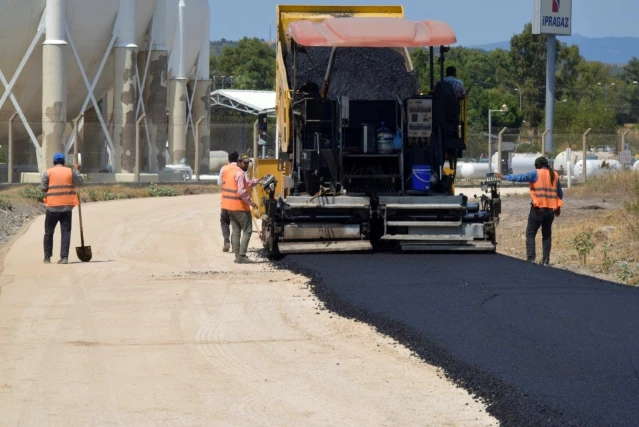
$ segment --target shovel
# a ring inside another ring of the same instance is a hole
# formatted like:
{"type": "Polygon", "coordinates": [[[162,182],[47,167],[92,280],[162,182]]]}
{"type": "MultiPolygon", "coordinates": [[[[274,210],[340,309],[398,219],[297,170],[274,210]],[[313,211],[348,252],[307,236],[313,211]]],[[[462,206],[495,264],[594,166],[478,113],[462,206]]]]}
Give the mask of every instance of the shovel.
{"type": "Polygon", "coordinates": [[[81,241],[81,246],[76,248],[76,253],[78,258],[83,262],[87,262],[91,261],[92,257],[92,250],[90,246],[85,246],[84,242],[83,229],[81,207],[81,203],[80,196],[78,193],[78,209],[80,225],[81,241]]]}
{"type": "MultiPolygon", "coordinates": [[[[82,219],[81,204],[81,198],[79,192],[76,190],[78,201],[78,209],[80,226],[81,240],[81,246],[76,248],[76,253],[79,260],[83,262],[87,262],[91,261],[92,257],[92,251],[90,246],[85,246],[84,240],[82,219]]],[[[74,136],[75,140],[74,145],[74,159],[75,167],[79,172],[80,159],[80,155],[78,152],[79,139],[78,130],[78,122],[80,117],[74,121],[74,136]]]]}

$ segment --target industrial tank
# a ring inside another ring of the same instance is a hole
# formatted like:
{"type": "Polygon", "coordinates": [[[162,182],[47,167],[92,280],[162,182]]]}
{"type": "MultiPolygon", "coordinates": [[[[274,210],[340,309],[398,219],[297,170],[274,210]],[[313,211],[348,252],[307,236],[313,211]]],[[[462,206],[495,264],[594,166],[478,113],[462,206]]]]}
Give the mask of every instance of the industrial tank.
{"type": "MultiPolygon", "coordinates": [[[[209,37],[205,33],[208,27],[207,24],[210,18],[208,10],[208,4],[207,0],[189,0],[185,2],[184,15],[184,21],[186,25],[184,29],[184,53],[185,69],[188,72],[197,64],[201,43],[203,37],[209,37]]],[[[167,47],[169,51],[170,58],[169,69],[170,76],[175,76],[179,67],[179,54],[177,50],[179,46],[178,12],[179,0],[165,0],[167,3],[167,47]],[[176,50],[176,54],[172,54],[174,47],[176,50]]]]}
{"type": "MultiPolygon", "coordinates": [[[[67,21],[73,41],[90,83],[94,78],[113,34],[119,7],[119,0],[66,0],[67,21]]],[[[11,80],[37,32],[40,21],[45,9],[46,0],[3,0],[3,12],[0,16],[0,45],[2,49],[2,59],[0,67],[7,80],[11,80]]],[[[33,50],[12,91],[28,119],[37,126],[42,114],[42,64],[44,33],[33,50]]],[[[179,58],[179,52],[172,53],[172,47],[178,48],[178,0],[129,0],[136,2],[136,43],[141,51],[144,46],[145,36],[150,26],[157,1],[167,1],[166,18],[167,38],[166,43],[172,63],[179,58]]],[[[188,0],[184,9],[185,35],[185,67],[188,72],[195,67],[209,17],[207,0],[188,0]]],[[[67,54],[67,115],[69,119],[78,115],[87,93],[83,78],[70,47],[67,54]]],[[[102,98],[113,85],[114,75],[113,55],[110,54],[94,92],[96,100],[102,98]]],[[[16,110],[8,98],[0,110],[0,118],[8,117],[16,110]]],[[[0,85],[0,97],[4,92],[4,85],[0,85]]]]}
{"type": "MultiPolygon", "coordinates": [[[[67,21],[73,42],[83,65],[88,79],[92,82],[111,39],[119,6],[118,0],[67,0],[67,21]]],[[[11,80],[36,33],[45,9],[46,0],[4,0],[3,10],[12,12],[0,14],[0,45],[3,51],[1,68],[7,80],[11,80]]],[[[30,122],[35,122],[36,127],[41,118],[42,108],[42,63],[44,34],[35,47],[13,90],[16,99],[30,122]]],[[[67,117],[71,118],[77,115],[87,95],[87,88],[70,46],[67,55],[67,117]]],[[[136,0],[136,41],[138,46],[142,46],[155,6],[156,0],[136,0]]],[[[94,93],[97,100],[103,97],[113,84],[113,60],[112,55],[107,61],[94,93]]],[[[3,118],[15,112],[12,102],[8,99],[3,106],[0,114],[3,118]]],[[[0,93],[4,93],[4,86],[1,86],[0,93]]]]}
{"type": "Polygon", "coordinates": [[[461,166],[460,174],[463,179],[479,179],[486,178],[486,174],[488,173],[488,163],[466,163],[461,166]]]}
{"type": "MultiPolygon", "coordinates": [[[[608,173],[615,172],[621,170],[621,165],[618,161],[614,160],[591,160],[587,159],[587,177],[602,175],[608,173]],[[603,167],[605,163],[606,167],[603,167]]],[[[573,176],[582,177],[583,175],[583,161],[581,160],[575,164],[574,172],[573,176]]]]}

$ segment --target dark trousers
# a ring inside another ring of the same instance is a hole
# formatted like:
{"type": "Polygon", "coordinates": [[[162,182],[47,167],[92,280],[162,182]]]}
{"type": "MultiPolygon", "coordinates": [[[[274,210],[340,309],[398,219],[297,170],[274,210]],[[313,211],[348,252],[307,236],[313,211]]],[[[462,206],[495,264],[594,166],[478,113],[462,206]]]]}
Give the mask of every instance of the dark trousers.
{"type": "Polygon", "coordinates": [[[59,221],[60,224],[61,234],[61,243],[60,258],[68,258],[70,245],[72,226],[72,212],[51,212],[47,211],[45,219],[44,250],[45,257],[51,257],[53,250],[53,238],[55,229],[59,221]]]}
{"type": "Polygon", "coordinates": [[[224,239],[224,243],[230,243],[230,221],[229,212],[225,209],[221,209],[220,220],[221,227],[223,239],[224,239]]]}
{"type": "Polygon", "coordinates": [[[543,209],[531,207],[526,233],[526,242],[527,258],[530,262],[536,260],[535,239],[539,228],[541,228],[542,232],[543,260],[549,259],[552,245],[552,225],[555,217],[553,209],[543,209]]]}

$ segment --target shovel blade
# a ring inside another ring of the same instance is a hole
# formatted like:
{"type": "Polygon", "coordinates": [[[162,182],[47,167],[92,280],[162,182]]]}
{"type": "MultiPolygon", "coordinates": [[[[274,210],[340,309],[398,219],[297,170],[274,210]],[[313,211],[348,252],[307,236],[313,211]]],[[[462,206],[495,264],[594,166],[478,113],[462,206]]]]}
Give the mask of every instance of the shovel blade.
{"type": "Polygon", "coordinates": [[[89,262],[92,258],[92,250],[90,246],[82,246],[80,247],[76,247],[76,254],[80,261],[85,262],[89,262]]]}

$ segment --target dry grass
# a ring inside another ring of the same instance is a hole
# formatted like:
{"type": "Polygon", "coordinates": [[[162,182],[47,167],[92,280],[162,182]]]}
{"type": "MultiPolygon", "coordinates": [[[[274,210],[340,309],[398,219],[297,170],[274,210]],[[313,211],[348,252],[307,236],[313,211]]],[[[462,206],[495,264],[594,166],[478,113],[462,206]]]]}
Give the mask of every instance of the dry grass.
{"type": "MultiPolygon", "coordinates": [[[[199,184],[186,184],[158,185],[151,184],[143,186],[135,185],[116,184],[112,185],[88,185],[81,188],[80,192],[83,203],[91,202],[150,197],[160,197],[216,193],[220,191],[217,185],[199,184]]],[[[7,200],[12,204],[35,205],[39,204],[39,186],[35,185],[11,186],[0,190],[0,199],[7,200]]]]}
{"type": "Polygon", "coordinates": [[[554,244],[553,253],[559,262],[568,266],[583,268],[593,272],[607,276],[616,281],[632,285],[639,286],[639,175],[632,172],[621,172],[601,176],[590,180],[587,185],[571,189],[566,199],[605,200],[621,200],[620,208],[584,216],[582,219],[564,222],[557,226],[554,236],[554,244]],[[592,250],[586,252],[587,246],[593,246],[592,250]],[[580,251],[584,258],[580,257],[580,251]]]}

